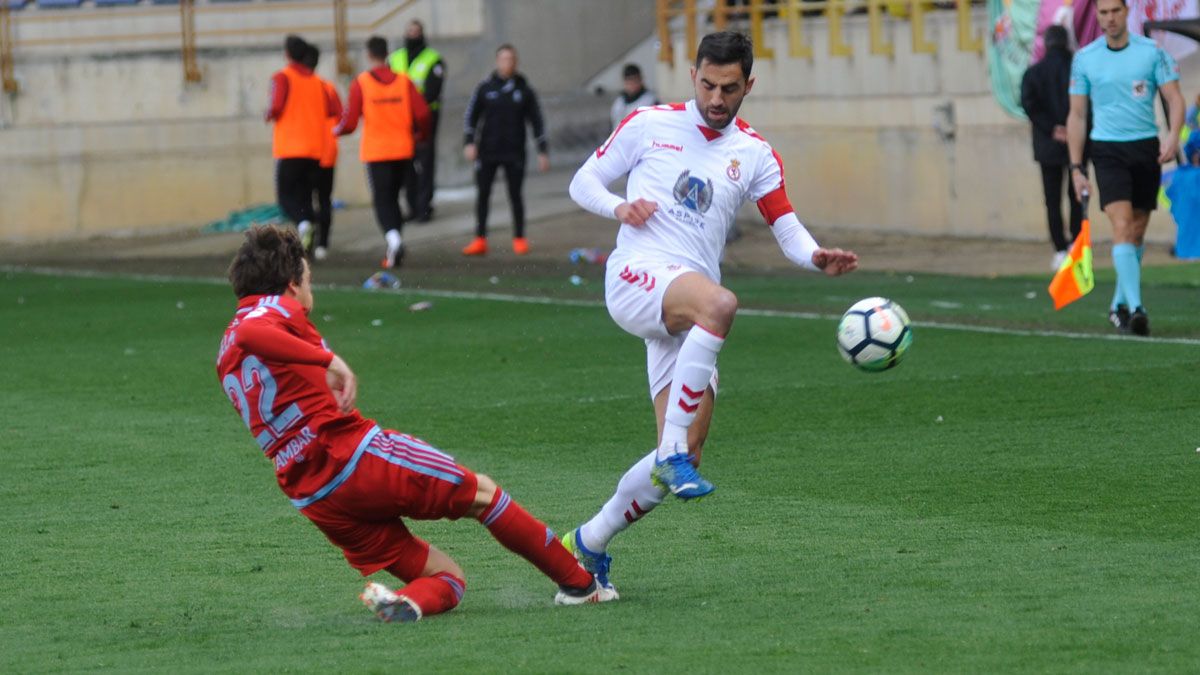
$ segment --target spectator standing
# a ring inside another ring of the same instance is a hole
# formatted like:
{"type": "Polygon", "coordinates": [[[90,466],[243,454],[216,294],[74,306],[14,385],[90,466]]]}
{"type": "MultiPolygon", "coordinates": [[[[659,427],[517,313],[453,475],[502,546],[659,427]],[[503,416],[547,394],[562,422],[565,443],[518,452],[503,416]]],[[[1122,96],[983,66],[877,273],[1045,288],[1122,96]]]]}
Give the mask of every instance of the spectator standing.
{"type": "MultiPolygon", "coordinates": [[[[312,250],[313,258],[318,261],[327,259],[332,223],[332,195],[338,151],[338,138],[333,133],[339,122],[343,112],[341,100],[334,85],[330,82],[318,76],[329,102],[328,114],[321,134],[322,152],[315,176],[314,189],[317,206],[315,210],[317,225],[315,246],[312,250]]],[[[315,45],[310,45],[305,64],[314,74],[320,57],[320,49],[315,45]]]]}
{"type": "Polygon", "coordinates": [[[1056,252],[1052,262],[1052,269],[1058,269],[1066,256],[1069,245],[1079,233],[1082,221],[1082,206],[1070,179],[1066,124],[1070,108],[1068,90],[1072,58],[1067,31],[1062,26],[1052,25],[1046,29],[1043,37],[1046,49],[1043,59],[1033,65],[1025,72],[1021,86],[1021,103],[1031,122],[1034,160],[1040,165],[1049,233],[1056,252]],[[1070,241],[1064,234],[1062,210],[1062,196],[1064,179],[1068,185],[1069,195],[1070,241]]]}
{"type": "Polygon", "coordinates": [[[622,120],[638,108],[646,106],[657,105],[660,101],[655,93],[645,87],[641,69],[635,64],[629,63],[624,66],[623,73],[623,90],[613,103],[610,115],[613,130],[617,127],[622,120]]]}
{"type": "Polygon", "coordinates": [[[440,106],[445,76],[445,65],[440,54],[426,44],[423,24],[415,19],[408,24],[403,47],[389,56],[389,64],[394,72],[406,75],[422,95],[431,112],[431,130],[428,140],[418,143],[414,151],[413,166],[414,175],[407,185],[407,199],[412,217],[418,222],[428,222],[432,219],[435,178],[436,136],[440,118],[440,106]]]}
{"type": "Polygon", "coordinates": [[[323,147],[323,139],[327,132],[325,121],[332,108],[321,82],[304,62],[311,46],[299,36],[289,35],[285,40],[285,53],[289,64],[272,76],[269,107],[265,115],[266,121],[273,122],[272,152],[276,162],[275,182],[278,203],[286,218],[296,225],[306,249],[311,246],[315,216],[312,201],[313,191],[323,147]]]}
{"type": "Polygon", "coordinates": [[[405,253],[401,233],[404,218],[399,203],[400,193],[410,172],[416,143],[428,138],[430,125],[429,109],[420,93],[406,75],[396,73],[387,65],[388,51],[386,39],[375,35],[365,42],[371,68],[357,76],[352,83],[344,116],[334,131],[335,135],[347,135],[356,129],[359,118],[363,118],[363,131],[360,143],[360,158],[366,166],[375,214],[388,246],[381,266],[388,268],[399,266],[405,253]]]}
{"type": "Polygon", "coordinates": [[[477,190],[476,213],[477,218],[476,237],[461,253],[468,256],[481,256],[487,253],[487,221],[491,188],[498,169],[503,166],[513,220],[513,253],[524,256],[529,250],[524,230],[525,218],[522,190],[526,158],[526,123],[532,126],[538,154],[538,170],[544,172],[549,169],[548,147],[543,116],[535,93],[526,80],[517,70],[518,54],[512,45],[504,44],[496,51],[496,69],[477,86],[468,104],[465,115],[464,157],[474,165],[477,190]]]}

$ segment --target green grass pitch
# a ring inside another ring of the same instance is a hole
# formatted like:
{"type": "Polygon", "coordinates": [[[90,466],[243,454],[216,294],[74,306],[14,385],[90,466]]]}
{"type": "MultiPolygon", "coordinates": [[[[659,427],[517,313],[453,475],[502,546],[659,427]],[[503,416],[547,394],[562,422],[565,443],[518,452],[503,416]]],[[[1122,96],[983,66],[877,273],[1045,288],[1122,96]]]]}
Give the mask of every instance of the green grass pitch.
{"type": "MultiPolygon", "coordinates": [[[[1156,334],[1183,340],[1152,342],[950,330],[927,325],[933,321],[1025,330],[1101,331],[1108,285],[1057,316],[1048,310],[1043,278],[982,280],[863,273],[843,280],[760,276],[729,279],[743,306],[837,314],[857,298],[881,293],[903,304],[917,323],[915,344],[899,368],[876,376],[855,371],[835,353],[835,320],[742,315],[721,358],[722,393],[704,463],[718,493],[700,504],[667,503],[613,543],[614,578],[623,600],[606,606],[555,608],[552,584],[502,548],[475,521],[418,523],[413,530],[453,555],[467,571],[468,594],[457,611],[413,625],[382,625],[358,605],[359,577],[275,487],[271,470],[219,389],[214,372],[215,349],[235,304],[228,288],[214,284],[58,277],[0,271],[0,457],[4,538],[0,553],[0,672],[56,671],[417,672],[1194,672],[1200,668],[1200,458],[1196,428],[1199,317],[1195,286],[1179,271],[1151,269],[1146,293],[1156,334]]],[[[406,311],[421,295],[318,290],[314,322],[360,376],[360,408],[387,426],[419,435],[496,480],[560,533],[593,514],[627,466],[654,444],[640,342],[618,330],[600,306],[525,304],[437,296],[431,312],[406,311]]],[[[522,288],[571,298],[598,299],[595,271],[582,288],[543,280],[522,288]]]]}

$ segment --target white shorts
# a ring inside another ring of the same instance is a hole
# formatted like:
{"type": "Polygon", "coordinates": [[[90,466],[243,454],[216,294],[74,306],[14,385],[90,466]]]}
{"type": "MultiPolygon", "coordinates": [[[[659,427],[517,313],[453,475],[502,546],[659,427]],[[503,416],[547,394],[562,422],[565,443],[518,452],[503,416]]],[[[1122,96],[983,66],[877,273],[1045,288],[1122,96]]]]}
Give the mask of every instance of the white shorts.
{"type": "MultiPolygon", "coordinates": [[[[649,392],[652,399],[671,382],[678,352],[687,334],[671,335],[663,320],[663,298],[670,283],[685,273],[699,271],[682,264],[614,254],[607,262],[605,285],[606,306],[613,320],[623,329],[631,334],[644,339],[646,345],[649,392]]],[[[718,375],[715,370],[710,385],[716,392],[718,375]]]]}

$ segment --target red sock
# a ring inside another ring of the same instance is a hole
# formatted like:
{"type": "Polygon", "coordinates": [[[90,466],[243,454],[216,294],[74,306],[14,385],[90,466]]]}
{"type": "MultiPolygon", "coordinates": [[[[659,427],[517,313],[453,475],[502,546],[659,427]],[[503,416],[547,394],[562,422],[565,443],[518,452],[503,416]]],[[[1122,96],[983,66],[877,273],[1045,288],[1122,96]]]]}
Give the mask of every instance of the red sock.
{"type": "Polygon", "coordinates": [[[560,543],[551,530],[531,515],[502,490],[498,489],[491,503],[479,516],[479,520],[502,545],[525,558],[558,584],[574,588],[587,588],[592,582],[592,577],[560,543]]]}
{"type": "Polygon", "coordinates": [[[422,616],[429,616],[449,611],[459,604],[465,591],[465,581],[447,573],[443,572],[427,577],[421,577],[414,580],[395,592],[400,595],[406,597],[420,609],[422,616]]]}

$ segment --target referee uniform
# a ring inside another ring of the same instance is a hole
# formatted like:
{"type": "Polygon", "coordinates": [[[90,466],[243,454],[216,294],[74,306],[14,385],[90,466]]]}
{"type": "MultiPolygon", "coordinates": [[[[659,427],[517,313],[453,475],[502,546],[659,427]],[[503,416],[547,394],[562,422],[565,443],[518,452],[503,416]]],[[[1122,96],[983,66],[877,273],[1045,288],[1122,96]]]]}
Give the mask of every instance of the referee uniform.
{"type": "MultiPolygon", "coordinates": [[[[1146,222],[1156,205],[1161,178],[1159,132],[1154,109],[1159,87],[1179,79],[1179,69],[1173,58],[1149,38],[1129,33],[1127,45],[1114,50],[1103,36],[1080,50],[1073,60],[1069,93],[1073,96],[1087,96],[1093,111],[1093,126],[1091,132],[1091,158],[1095,172],[1101,207],[1105,209],[1117,202],[1130,202],[1134,221],[1146,222]]],[[[1116,242],[1111,253],[1117,274],[1117,286],[1111,306],[1110,319],[1119,330],[1148,335],[1148,320],[1141,302],[1140,269],[1143,231],[1134,242],[1116,242]]],[[[1071,172],[1086,171],[1082,165],[1074,164],[1071,172]]]]}

